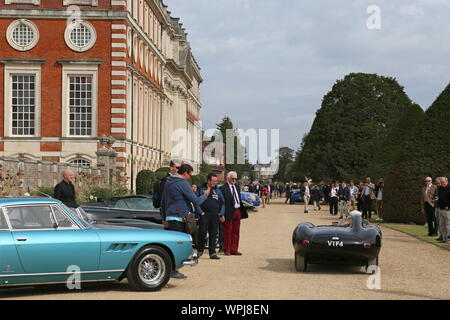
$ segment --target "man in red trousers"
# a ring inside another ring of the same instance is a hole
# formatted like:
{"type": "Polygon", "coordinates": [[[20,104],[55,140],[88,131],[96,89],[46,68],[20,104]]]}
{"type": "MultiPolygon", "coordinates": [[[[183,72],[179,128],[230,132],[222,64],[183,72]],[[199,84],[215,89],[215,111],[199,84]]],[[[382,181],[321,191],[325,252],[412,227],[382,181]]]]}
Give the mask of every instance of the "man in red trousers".
{"type": "Polygon", "coordinates": [[[227,183],[220,187],[225,199],[225,206],[224,239],[224,251],[225,255],[243,255],[238,251],[240,232],[240,223],[241,219],[247,219],[248,215],[247,211],[242,203],[239,184],[237,186],[237,181],[238,177],[236,172],[229,172],[227,176],[227,183]]]}

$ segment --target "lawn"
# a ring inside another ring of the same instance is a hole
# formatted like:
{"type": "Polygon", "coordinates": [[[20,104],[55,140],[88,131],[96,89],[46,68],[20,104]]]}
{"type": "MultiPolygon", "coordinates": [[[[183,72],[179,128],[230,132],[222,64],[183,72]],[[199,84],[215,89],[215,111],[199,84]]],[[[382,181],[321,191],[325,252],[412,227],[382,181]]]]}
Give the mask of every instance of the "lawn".
{"type": "Polygon", "coordinates": [[[418,225],[397,224],[395,223],[380,223],[375,220],[379,217],[376,215],[372,215],[370,222],[374,224],[378,224],[382,226],[402,232],[416,238],[427,242],[435,245],[439,247],[450,251],[450,244],[444,244],[436,240],[437,236],[433,236],[431,237],[427,236],[428,230],[426,226],[418,225]]]}

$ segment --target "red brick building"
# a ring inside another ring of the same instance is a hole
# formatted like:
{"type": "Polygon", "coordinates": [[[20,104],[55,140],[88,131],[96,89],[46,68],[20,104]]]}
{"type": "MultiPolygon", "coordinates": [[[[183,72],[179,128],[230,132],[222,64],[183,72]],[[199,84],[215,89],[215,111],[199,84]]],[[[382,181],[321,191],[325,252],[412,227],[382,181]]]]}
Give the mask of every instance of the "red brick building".
{"type": "Polygon", "coordinates": [[[199,87],[202,80],[199,67],[193,57],[183,28],[178,19],[171,17],[167,7],[159,0],[0,0],[0,114],[3,118],[0,122],[0,156],[23,157],[38,160],[60,162],[70,162],[95,165],[100,136],[111,136],[116,140],[112,146],[117,153],[117,166],[128,179],[132,187],[136,174],[143,169],[154,169],[166,165],[171,156],[178,156],[198,167],[201,161],[200,92],[199,87]],[[174,155],[172,151],[176,144],[170,136],[177,128],[188,132],[182,153],[174,155]]]}

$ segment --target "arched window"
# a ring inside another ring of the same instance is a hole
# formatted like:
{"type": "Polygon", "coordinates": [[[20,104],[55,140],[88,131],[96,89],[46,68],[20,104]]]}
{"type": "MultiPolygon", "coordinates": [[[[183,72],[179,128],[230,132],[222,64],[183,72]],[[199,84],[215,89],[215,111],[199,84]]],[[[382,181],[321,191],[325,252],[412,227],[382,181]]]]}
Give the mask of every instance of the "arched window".
{"type": "Polygon", "coordinates": [[[85,167],[89,167],[91,166],[91,162],[90,161],[85,159],[79,158],[80,159],[75,159],[70,161],[70,164],[76,166],[85,167]]]}

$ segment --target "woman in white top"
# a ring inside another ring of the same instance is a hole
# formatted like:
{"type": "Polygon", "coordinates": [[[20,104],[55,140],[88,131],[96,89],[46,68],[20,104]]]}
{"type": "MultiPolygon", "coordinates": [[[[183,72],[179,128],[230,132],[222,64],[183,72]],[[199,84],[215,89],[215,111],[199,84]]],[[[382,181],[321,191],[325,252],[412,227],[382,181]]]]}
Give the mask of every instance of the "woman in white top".
{"type": "Polygon", "coordinates": [[[333,215],[337,215],[338,211],[338,189],[339,191],[338,185],[334,184],[333,183],[330,192],[330,214],[333,215]]]}
{"type": "Polygon", "coordinates": [[[380,179],[378,182],[375,192],[376,194],[376,212],[378,216],[379,217],[375,220],[378,221],[383,221],[382,216],[382,211],[383,195],[384,183],[383,179],[380,179]]]}

